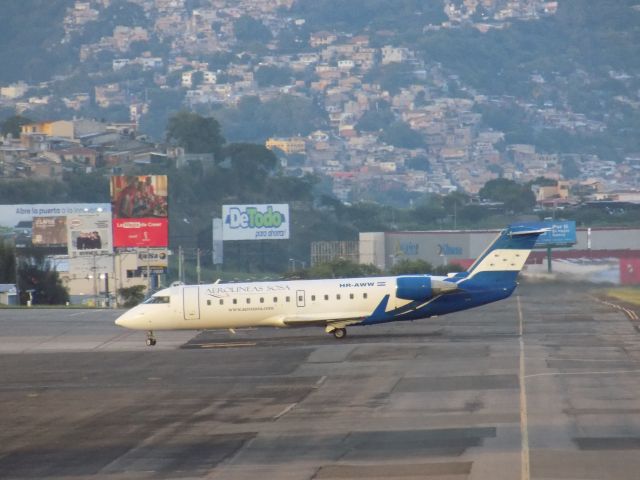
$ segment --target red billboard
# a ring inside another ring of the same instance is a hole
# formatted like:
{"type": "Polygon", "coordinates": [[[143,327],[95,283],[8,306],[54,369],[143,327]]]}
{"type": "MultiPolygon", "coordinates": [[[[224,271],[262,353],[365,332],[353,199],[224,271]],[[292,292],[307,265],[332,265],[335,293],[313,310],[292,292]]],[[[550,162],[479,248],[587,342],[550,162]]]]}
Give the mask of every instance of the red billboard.
{"type": "Polygon", "coordinates": [[[620,283],[623,285],[640,285],[640,258],[620,258],[620,283]]]}
{"type": "Polygon", "coordinates": [[[168,247],[168,206],[167,202],[168,194],[168,180],[166,175],[144,175],[142,176],[112,176],[110,181],[113,222],[113,238],[115,247],[168,247]]]}

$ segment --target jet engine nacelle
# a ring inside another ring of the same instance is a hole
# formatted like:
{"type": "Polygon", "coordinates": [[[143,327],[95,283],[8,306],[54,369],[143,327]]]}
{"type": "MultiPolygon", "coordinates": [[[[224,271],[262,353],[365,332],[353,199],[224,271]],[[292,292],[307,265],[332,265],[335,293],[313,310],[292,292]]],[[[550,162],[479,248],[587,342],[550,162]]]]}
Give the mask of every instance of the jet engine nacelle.
{"type": "Polygon", "coordinates": [[[418,301],[427,300],[435,296],[445,293],[451,292],[457,289],[457,284],[434,279],[426,274],[421,276],[410,276],[398,277],[396,284],[396,296],[401,299],[418,301]]]}

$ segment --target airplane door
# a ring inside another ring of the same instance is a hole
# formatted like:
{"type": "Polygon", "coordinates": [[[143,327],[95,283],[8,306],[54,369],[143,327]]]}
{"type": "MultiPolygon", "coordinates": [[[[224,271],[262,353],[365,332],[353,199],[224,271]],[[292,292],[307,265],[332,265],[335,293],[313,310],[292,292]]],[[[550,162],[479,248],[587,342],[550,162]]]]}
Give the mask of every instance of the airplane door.
{"type": "Polygon", "coordinates": [[[305,307],[305,291],[303,290],[297,290],[296,293],[296,301],[297,307],[305,307]]]}
{"type": "Polygon", "coordinates": [[[195,320],[200,318],[199,297],[199,286],[184,286],[183,289],[183,304],[184,320],[195,320]]]}

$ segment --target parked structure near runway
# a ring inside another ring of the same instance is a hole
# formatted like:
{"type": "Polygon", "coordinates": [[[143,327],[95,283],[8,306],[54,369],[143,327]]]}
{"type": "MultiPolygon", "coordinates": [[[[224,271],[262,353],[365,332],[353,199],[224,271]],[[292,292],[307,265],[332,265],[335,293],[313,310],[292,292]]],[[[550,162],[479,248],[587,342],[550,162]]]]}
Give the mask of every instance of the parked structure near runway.
{"type": "MultiPolygon", "coordinates": [[[[414,260],[422,259],[436,266],[449,265],[452,271],[467,269],[481,253],[483,249],[498,233],[498,229],[476,230],[405,231],[397,232],[368,232],[360,233],[359,242],[359,253],[360,263],[373,264],[382,269],[387,269],[403,259],[414,260]]],[[[561,275],[565,274],[582,280],[626,284],[640,284],[640,228],[606,227],[576,229],[576,242],[574,246],[566,248],[553,248],[552,253],[553,271],[561,275]]],[[[527,263],[529,271],[546,272],[546,248],[532,252],[527,263]]]]}

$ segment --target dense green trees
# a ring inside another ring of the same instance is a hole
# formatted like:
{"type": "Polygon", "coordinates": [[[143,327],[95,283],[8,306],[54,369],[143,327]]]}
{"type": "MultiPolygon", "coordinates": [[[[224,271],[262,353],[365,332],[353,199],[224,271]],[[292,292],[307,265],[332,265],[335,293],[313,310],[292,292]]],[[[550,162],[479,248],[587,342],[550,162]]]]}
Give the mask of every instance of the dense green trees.
{"type": "Polygon", "coordinates": [[[383,130],[381,137],[381,140],[386,143],[397,147],[410,149],[417,148],[424,146],[424,141],[422,136],[417,131],[413,130],[405,123],[400,121],[396,121],[383,130]]]}
{"type": "Polygon", "coordinates": [[[167,127],[166,139],[170,142],[174,142],[178,145],[184,148],[187,153],[212,153],[216,159],[220,159],[223,145],[225,141],[221,133],[220,124],[213,118],[206,118],[196,114],[182,111],[170,117],[167,127]]]}
{"type": "Polygon", "coordinates": [[[248,15],[243,15],[236,20],[234,24],[234,32],[237,40],[242,44],[264,44],[272,39],[271,31],[259,20],[248,15]]]}
{"type": "Polygon", "coordinates": [[[479,193],[480,198],[498,202],[503,202],[506,208],[514,212],[522,212],[530,210],[535,204],[535,197],[529,185],[521,185],[514,181],[502,178],[487,181],[479,193]]]}
{"type": "Polygon", "coordinates": [[[270,136],[285,136],[306,135],[314,130],[325,126],[327,121],[326,114],[310,99],[295,95],[283,94],[276,98],[262,103],[259,98],[250,96],[243,97],[239,102],[237,108],[229,108],[214,112],[223,126],[224,135],[229,141],[246,142],[264,141],[270,136]]]}
{"type": "Polygon", "coordinates": [[[63,20],[66,10],[73,2],[69,0],[23,0],[17,1],[2,2],[2,12],[0,19],[0,84],[22,80],[34,82],[47,80],[51,75],[65,70],[76,57],[72,48],[62,48],[60,42],[64,34],[63,27],[63,20]]]}
{"type": "Polygon", "coordinates": [[[276,86],[281,86],[290,84],[293,76],[293,72],[290,69],[276,66],[265,65],[258,67],[255,73],[255,79],[259,87],[276,86]]]}
{"type": "Polygon", "coordinates": [[[31,300],[34,305],[59,305],[69,301],[69,295],[67,290],[64,286],[57,272],[42,254],[34,254],[26,256],[20,256],[18,262],[18,287],[20,294],[20,303],[24,305],[29,298],[29,292],[31,292],[31,300]]]}
{"type": "Polygon", "coordinates": [[[0,241],[0,283],[11,284],[15,283],[16,273],[15,250],[13,246],[1,240],[0,241]]]}
{"type": "Polygon", "coordinates": [[[20,115],[13,115],[4,121],[0,123],[0,133],[3,135],[11,134],[13,138],[19,138],[20,136],[22,126],[27,124],[32,123],[32,120],[24,116],[20,115]]]}
{"type": "Polygon", "coordinates": [[[439,0],[426,2],[421,0],[395,0],[391,2],[384,0],[315,0],[313,1],[298,1],[293,5],[292,13],[307,19],[313,31],[321,30],[342,31],[353,33],[359,33],[368,26],[373,31],[385,29],[396,29],[401,32],[405,31],[420,32],[425,25],[432,24],[439,24],[447,19],[444,13],[443,2],[439,0]]]}

